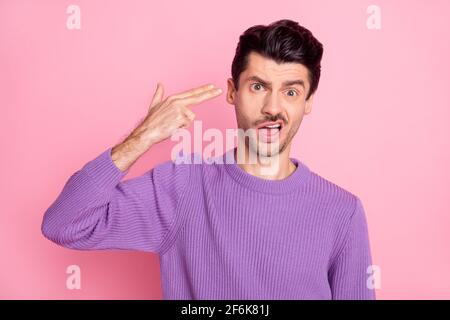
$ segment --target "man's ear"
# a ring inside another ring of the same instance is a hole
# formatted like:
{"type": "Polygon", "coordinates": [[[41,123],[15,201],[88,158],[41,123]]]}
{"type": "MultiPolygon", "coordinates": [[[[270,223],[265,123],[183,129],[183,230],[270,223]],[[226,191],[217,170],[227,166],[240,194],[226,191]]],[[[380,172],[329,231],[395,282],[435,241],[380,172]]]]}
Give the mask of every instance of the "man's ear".
{"type": "Polygon", "coordinates": [[[228,78],[227,81],[227,88],[228,86],[227,92],[226,99],[229,104],[234,105],[235,105],[235,101],[236,91],[234,85],[233,79],[232,78],[228,78]]]}
{"type": "Polygon", "coordinates": [[[313,101],[314,97],[314,94],[312,94],[306,101],[304,114],[309,114],[311,112],[312,108],[313,101]]]}

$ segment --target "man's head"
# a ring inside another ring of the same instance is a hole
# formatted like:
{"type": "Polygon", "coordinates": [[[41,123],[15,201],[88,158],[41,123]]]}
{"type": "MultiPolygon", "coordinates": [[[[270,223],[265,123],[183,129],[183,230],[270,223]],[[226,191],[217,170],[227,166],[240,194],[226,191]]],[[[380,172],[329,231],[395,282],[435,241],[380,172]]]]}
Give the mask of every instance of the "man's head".
{"type": "Polygon", "coordinates": [[[262,139],[257,138],[249,147],[258,146],[257,150],[252,151],[258,154],[262,144],[266,144],[268,151],[268,155],[274,155],[290,148],[291,140],[295,135],[305,114],[310,113],[314,94],[318,86],[321,68],[320,64],[323,52],[322,44],[314,37],[310,31],[291,20],[280,20],[266,26],[258,25],[249,28],[240,36],[232,66],[232,78],[228,79],[227,101],[235,107],[238,126],[242,130],[255,129],[262,139]],[[282,124],[281,130],[260,128],[266,122],[277,122],[282,124]],[[278,150],[271,148],[277,141],[278,150]]]}

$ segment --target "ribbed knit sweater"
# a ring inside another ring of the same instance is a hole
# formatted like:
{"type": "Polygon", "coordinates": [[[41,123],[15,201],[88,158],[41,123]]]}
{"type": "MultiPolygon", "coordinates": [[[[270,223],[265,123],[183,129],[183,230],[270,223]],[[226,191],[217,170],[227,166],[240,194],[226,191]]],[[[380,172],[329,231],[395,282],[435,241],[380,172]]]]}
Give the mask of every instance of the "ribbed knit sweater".
{"type": "Polygon", "coordinates": [[[357,196],[310,170],[307,165],[295,158],[290,158],[297,167],[293,173],[281,180],[268,180],[248,174],[236,163],[233,148],[219,156],[223,163],[181,164],[171,160],[161,163],[138,177],[121,181],[128,171],[122,172],[112,163],[110,147],[71,176],[57,198],[46,211],[42,223],[42,232],[46,238],[64,247],[80,250],[101,250],[105,249],[136,250],[159,254],[163,299],[375,299],[375,291],[367,286],[367,269],[371,264],[371,253],[365,214],[361,200],[357,196]]]}

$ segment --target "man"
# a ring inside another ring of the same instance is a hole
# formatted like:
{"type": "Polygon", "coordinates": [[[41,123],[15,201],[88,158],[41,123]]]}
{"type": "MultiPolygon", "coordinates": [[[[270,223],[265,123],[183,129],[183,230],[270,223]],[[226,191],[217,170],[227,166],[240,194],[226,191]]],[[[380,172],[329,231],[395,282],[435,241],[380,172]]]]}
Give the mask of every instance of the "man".
{"type": "Polygon", "coordinates": [[[229,161],[196,164],[164,162],[137,178],[121,181],[135,161],[155,144],[167,139],[175,130],[188,127],[195,115],[189,106],[217,97],[222,92],[213,86],[204,86],[163,98],[163,87],[158,84],[147,116],[124,141],[106,150],[70,177],[56,201],[48,208],[43,219],[42,232],[47,238],[64,247],[81,250],[108,249],[140,250],[159,254],[164,299],[375,299],[375,291],[366,286],[371,257],[365,213],[361,201],[357,196],[314,173],[302,162],[289,156],[291,144],[304,115],[311,112],[313,98],[319,82],[323,46],[307,29],[290,20],[281,20],[266,26],[260,25],[251,27],[241,35],[232,67],[232,78],[228,79],[227,101],[235,107],[238,128],[254,133],[218,158],[229,161]],[[258,162],[249,161],[252,155],[258,155],[258,162]]]}

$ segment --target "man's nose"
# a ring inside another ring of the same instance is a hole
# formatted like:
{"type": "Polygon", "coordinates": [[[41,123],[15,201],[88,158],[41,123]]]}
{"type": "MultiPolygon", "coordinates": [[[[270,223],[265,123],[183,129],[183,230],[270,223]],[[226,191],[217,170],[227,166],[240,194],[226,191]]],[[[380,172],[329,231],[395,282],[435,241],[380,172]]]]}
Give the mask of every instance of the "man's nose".
{"type": "Polygon", "coordinates": [[[266,97],[264,105],[261,111],[262,111],[263,114],[272,115],[276,115],[282,112],[281,102],[279,98],[276,93],[268,93],[266,97]]]}

